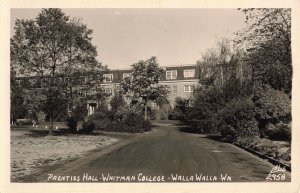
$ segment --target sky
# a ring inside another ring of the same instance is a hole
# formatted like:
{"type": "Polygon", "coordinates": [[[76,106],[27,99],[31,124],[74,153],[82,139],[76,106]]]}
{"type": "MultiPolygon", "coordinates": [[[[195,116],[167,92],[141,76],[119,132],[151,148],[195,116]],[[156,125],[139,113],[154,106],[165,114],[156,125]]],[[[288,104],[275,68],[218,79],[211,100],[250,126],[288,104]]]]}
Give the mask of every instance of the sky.
{"type": "MultiPolygon", "coordinates": [[[[117,9],[100,8],[96,9],[62,9],[65,13],[71,17],[81,18],[83,23],[93,30],[92,38],[92,43],[97,47],[98,55],[98,60],[112,69],[116,69],[129,68],[131,64],[138,62],[140,60],[146,60],[152,56],[156,56],[161,66],[195,64],[197,60],[201,59],[201,55],[208,49],[214,46],[215,42],[219,39],[224,37],[231,39],[234,37],[233,33],[245,27],[245,18],[243,14],[236,9],[139,9],[131,9],[125,8],[117,9]]],[[[14,33],[14,24],[16,19],[34,19],[40,11],[40,9],[11,9],[11,38],[14,33]]]]}

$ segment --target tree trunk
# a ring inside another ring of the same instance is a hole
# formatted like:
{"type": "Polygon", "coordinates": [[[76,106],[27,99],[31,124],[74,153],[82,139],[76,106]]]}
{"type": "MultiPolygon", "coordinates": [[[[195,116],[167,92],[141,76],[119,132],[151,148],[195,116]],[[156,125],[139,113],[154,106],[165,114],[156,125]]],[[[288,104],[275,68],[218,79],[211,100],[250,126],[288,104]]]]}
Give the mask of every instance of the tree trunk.
{"type": "Polygon", "coordinates": [[[55,72],[54,74],[55,68],[53,68],[52,77],[49,78],[51,78],[50,81],[50,98],[51,96],[50,103],[51,113],[50,120],[49,135],[53,135],[53,124],[54,108],[53,110],[54,106],[54,88],[53,90],[54,80],[55,82],[54,78],[55,72]]]}
{"type": "Polygon", "coordinates": [[[145,120],[148,120],[148,116],[147,107],[147,100],[145,103],[145,120]]]}
{"type": "Polygon", "coordinates": [[[49,134],[51,137],[53,134],[53,115],[51,115],[50,121],[49,134]]]}

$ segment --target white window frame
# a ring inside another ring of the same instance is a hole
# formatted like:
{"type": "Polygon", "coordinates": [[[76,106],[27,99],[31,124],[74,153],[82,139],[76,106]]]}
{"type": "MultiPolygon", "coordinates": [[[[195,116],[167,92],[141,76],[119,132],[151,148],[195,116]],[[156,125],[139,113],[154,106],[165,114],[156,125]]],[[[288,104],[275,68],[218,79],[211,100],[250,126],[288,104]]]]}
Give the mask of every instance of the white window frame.
{"type": "Polygon", "coordinates": [[[104,74],[103,76],[104,82],[112,82],[113,80],[113,74],[104,74]],[[107,77],[110,77],[111,80],[107,80],[107,77]]]}
{"type": "Polygon", "coordinates": [[[184,70],[184,78],[196,77],[195,76],[195,69],[186,69],[188,70],[184,70]]]}
{"type": "Polygon", "coordinates": [[[108,87],[104,88],[104,93],[107,94],[112,95],[112,91],[113,92],[111,87],[108,87]],[[110,92],[105,92],[108,90],[110,90],[110,92]]]}
{"type": "Polygon", "coordinates": [[[194,85],[184,85],[184,92],[190,92],[188,93],[194,92],[194,91],[196,88],[196,86],[194,85]],[[194,87],[194,89],[191,88],[194,87]],[[187,88],[189,89],[186,89],[187,88]]]}
{"type": "Polygon", "coordinates": [[[172,80],[177,79],[177,70],[170,70],[166,71],[166,80],[172,80]],[[170,78],[168,78],[168,73],[170,73],[170,78]]]}

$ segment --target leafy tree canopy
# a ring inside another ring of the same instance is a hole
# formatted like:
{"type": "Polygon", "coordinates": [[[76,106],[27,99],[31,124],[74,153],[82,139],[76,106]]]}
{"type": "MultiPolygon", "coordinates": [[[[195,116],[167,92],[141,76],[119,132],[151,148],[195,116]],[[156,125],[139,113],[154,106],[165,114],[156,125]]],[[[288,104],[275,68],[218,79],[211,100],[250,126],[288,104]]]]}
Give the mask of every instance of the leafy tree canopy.
{"type": "Polygon", "coordinates": [[[166,96],[167,98],[168,91],[166,87],[158,84],[160,77],[163,72],[163,69],[159,67],[156,57],[152,57],[145,61],[142,60],[132,65],[133,72],[132,73],[132,77],[125,79],[121,84],[122,90],[134,100],[139,101],[145,105],[145,119],[147,119],[147,101],[155,101],[160,104],[162,101],[166,101],[166,96]]]}
{"type": "MultiPolygon", "coordinates": [[[[42,84],[39,90],[32,91],[26,92],[30,95],[27,97],[32,105],[40,102],[45,104],[39,106],[46,106],[52,119],[55,112],[56,107],[60,102],[62,97],[61,93],[67,93],[71,83],[63,79],[64,77],[89,75],[94,73],[98,73],[101,69],[101,64],[96,60],[97,52],[96,48],[92,43],[92,30],[90,29],[78,19],[69,17],[60,9],[42,9],[35,19],[17,19],[14,27],[15,33],[10,42],[11,58],[11,65],[17,76],[37,76],[40,80],[42,84]],[[31,100],[34,96],[38,96],[40,100],[31,100]],[[35,95],[35,91],[40,93],[35,95]]],[[[89,80],[93,80],[97,76],[89,76],[89,80]]]]}
{"type": "Polygon", "coordinates": [[[246,20],[247,28],[236,33],[237,37],[234,41],[239,48],[243,48],[247,53],[245,59],[253,68],[253,73],[254,81],[259,81],[264,84],[270,84],[274,89],[283,90],[288,93],[291,93],[292,79],[291,48],[291,9],[273,8],[275,9],[244,9],[240,10],[246,15],[246,20]]]}

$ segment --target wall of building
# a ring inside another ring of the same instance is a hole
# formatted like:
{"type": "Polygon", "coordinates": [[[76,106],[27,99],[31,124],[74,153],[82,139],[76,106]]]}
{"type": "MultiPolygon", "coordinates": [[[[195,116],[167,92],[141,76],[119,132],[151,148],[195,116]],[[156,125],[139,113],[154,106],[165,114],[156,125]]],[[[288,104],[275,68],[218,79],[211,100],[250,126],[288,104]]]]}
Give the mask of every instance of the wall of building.
{"type": "MultiPolygon", "coordinates": [[[[161,76],[159,83],[161,85],[169,86],[168,87],[170,91],[168,99],[172,107],[174,107],[176,98],[179,97],[183,98],[188,99],[190,98],[195,88],[199,87],[199,70],[198,66],[194,64],[194,65],[171,66],[163,67],[164,72],[161,76]]],[[[133,71],[127,69],[123,70],[119,69],[117,70],[111,70],[104,73],[104,76],[109,76],[105,83],[101,84],[107,93],[111,92],[112,97],[118,89],[119,84],[123,79],[127,75],[133,71]],[[112,76],[112,80],[110,79],[112,76]]]]}
{"type": "MultiPolygon", "coordinates": [[[[199,86],[199,67],[195,63],[190,65],[172,66],[162,66],[164,72],[160,78],[159,84],[168,86],[170,91],[168,99],[173,108],[177,97],[188,99],[192,96],[193,90],[199,86]]],[[[133,71],[130,69],[119,69],[117,70],[109,70],[103,73],[103,75],[96,75],[97,77],[99,76],[99,83],[97,87],[102,87],[107,95],[107,99],[108,105],[110,100],[116,93],[120,88],[120,82],[133,71]]],[[[72,96],[76,95],[78,97],[86,98],[88,101],[90,95],[97,92],[96,88],[90,88],[85,85],[89,81],[87,76],[62,77],[58,76],[58,79],[63,82],[66,81],[72,85],[72,96]]],[[[50,79],[45,78],[42,80],[38,77],[17,77],[17,82],[20,84],[31,85],[32,89],[38,88],[42,86],[42,81],[50,81],[50,79]]],[[[87,107],[90,113],[94,111],[95,102],[93,100],[87,107]]],[[[68,98],[68,90],[65,97],[68,98]]],[[[129,102],[128,98],[126,101],[129,102]]]]}

